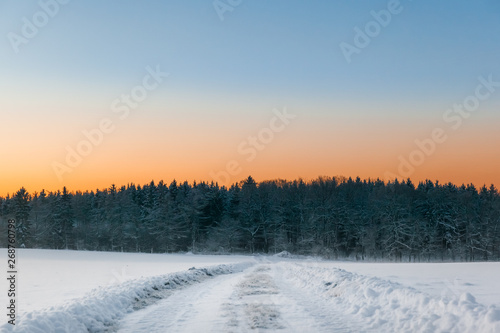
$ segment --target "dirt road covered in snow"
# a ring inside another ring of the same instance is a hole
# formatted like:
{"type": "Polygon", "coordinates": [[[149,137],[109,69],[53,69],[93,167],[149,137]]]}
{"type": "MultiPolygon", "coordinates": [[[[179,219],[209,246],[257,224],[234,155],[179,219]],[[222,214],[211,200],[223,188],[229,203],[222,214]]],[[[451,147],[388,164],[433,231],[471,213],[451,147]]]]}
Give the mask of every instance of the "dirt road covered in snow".
{"type": "Polygon", "coordinates": [[[337,268],[335,262],[324,262],[313,259],[290,259],[274,257],[259,256],[255,257],[244,257],[242,261],[205,267],[203,265],[163,275],[147,276],[98,287],[85,295],[51,307],[24,313],[20,317],[17,326],[5,325],[0,326],[0,332],[73,332],[246,332],[461,332],[500,332],[500,309],[493,304],[487,305],[477,302],[472,294],[465,292],[449,297],[429,294],[414,288],[378,277],[358,274],[337,268]]]}
{"type": "Polygon", "coordinates": [[[327,305],[323,299],[313,297],[286,280],[285,266],[263,262],[242,272],[218,277],[204,283],[184,289],[154,305],[128,315],[118,324],[120,333],[135,332],[247,332],[251,331],[266,332],[282,331],[287,332],[345,332],[366,331],[366,327],[355,325],[345,318],[344,314],[327,305]]]}
{"type": "Polygon", "coordinates": [[[261,258],[258,263],[241,272],[220,276],[179,291],[154,305],[127,315],[117,324],[118,332],[130,332],[416,332],[500,332],[500,310],[492,306],[478,304],[472,295],[465,293],[454,299],[430,296],[415,289],[382,279],[355,274],[331,267],[322,267],[313,262],[299,262],[275,261],[261,258]]]}

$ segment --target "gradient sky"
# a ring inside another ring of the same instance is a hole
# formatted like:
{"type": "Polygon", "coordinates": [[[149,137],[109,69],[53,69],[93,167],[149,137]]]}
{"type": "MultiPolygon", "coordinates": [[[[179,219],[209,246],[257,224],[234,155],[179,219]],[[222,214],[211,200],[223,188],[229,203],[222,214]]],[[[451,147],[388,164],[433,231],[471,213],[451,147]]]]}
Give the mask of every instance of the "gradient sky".
{"type": "Polygon", "coordinates": [[[500,83],[500,3],[495,0],[473,1],[417,1],[401,0],[390,20],[347,62],[340,46],[342,42],[355,45],[356,26],[363,31],[374,19],[371,13],[387,9],[392,1],[301,1],[291,0],[257,1],[243,0],[220,18],[211,0],[145,1],[94,1],[73,0],[54,9],[55,0],[31,1],[0,1],[0,141],[0,195],[14,192],[24,185],[29,191],[56,190],[66,186],[71,190],[89,190],[130,183],[143,184],[153,180],[217,180],[226,185],[251,175],[259,181],[278,178],[315,178],[320,175],[370,178],[410,177],[415,181],[430,179],[445,182],[500,185],[500,86],[496,87],[454,130],[455,121],[442,119],[448,109],[474,95],[482,77],[500,83]],[[112,107],[113,102],[142,84],[148,67],[170,74],[122,120],[112,107]],[[110,119],[113,127],[74,168],[66,164],[67,148],[76,150],[87,139],[82,132],[97,129],[102,119],[110,119]],[[446,142],[435,144],[428,156],[421,153],[414,140],[428,140],[435,128],[442,128],[446,142]],[[277,110],[296,116],[270,135],[269,127],[277,110]],[[41,26],[14,49],[13,36],[26,38],[26,22],[37,21],[41,26]],[[254,154],[249,153],[251,136],[258,137],[259,133],[266,143],[259,142],[254,154]],[[54,172],[54,165],[66,165],[71,171],[61,173],[54,172]],[[43,13],[42,3],[54,11],[53,18],[43,13]],[[417,165],[405,166],[412,155],[417,165]]]}

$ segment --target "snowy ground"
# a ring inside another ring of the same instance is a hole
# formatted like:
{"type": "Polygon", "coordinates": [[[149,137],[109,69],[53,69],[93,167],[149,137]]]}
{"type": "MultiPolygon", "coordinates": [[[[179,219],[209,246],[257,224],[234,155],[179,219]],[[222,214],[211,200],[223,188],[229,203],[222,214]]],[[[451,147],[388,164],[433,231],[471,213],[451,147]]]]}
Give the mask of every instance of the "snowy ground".
{"type": "MultiPolygon", "coordinates": [[[[19,318],[15,329],[10,325],[0,326],[0,332],[230,332],[496,332],[500,332],[500,284],[496,283],[500,272],[500,263],[444,264],[392,264],[337,262],[308,259],[291,259],[275,257],[171,255],[135,254],[34,250],[24,250],[19,253],[19,318]]],[[[5,281],[0,286],[6,291],[5,281]]],[[[7,298],[2,294],[4,304],[7,298]]]]}
{"type": "MultiPolygon", "coordinates": [[[[21,312],[29,312],[64,303],[69,300],[83,296],[95,288],[102,286],[109,286],[144,277],[148,277],[187,270],[193,266],[198,267],[236,263],[254,260],[250,256],[204,256],[180,254],[163,255],[159,254],[129,253],[43,250],[17,249],[17,255],[20,293],[18,299],[21,312]]],[[[5,290],[6,282],[2,279],[0,283],[1,290],[5,290]]]]}
{"type": "MultiPolygon", "coordinates": [[[[397,282],[417,289],[435,296],[455,297],[467,292],[475,296],[478,302],[488,305],[495,305],[500,309],[500,284],[496,277],[500,277],[500,263],[378,263],[374,264],[370,263],[365,263],[335,262],[333,266],[352,272],[363,275],[377,277],[387,280],[397,282]]],[[[331,267],[333,263],[318,263],[320,266],[331,267]]]]}

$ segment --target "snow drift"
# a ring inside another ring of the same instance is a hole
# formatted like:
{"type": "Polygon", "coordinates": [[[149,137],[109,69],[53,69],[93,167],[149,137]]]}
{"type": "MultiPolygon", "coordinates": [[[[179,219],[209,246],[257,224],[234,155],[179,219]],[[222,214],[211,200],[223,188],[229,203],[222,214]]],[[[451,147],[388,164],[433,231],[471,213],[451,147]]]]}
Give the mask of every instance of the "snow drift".
{"type": "Polygon", "coordinates": [[[118,320],[131,311],[142,308],[168,296],[173,291],[192,284],[197,283],[218,275],[240,272],[254,264],[250,262],[235,264],[225,264],[198,269],[194,268],[182,272],[133,280],[106,288],[102,287],[95,289],[86,296],[63,305],[25,314],[18,319],[15,326],[8,324],[0,325],[0,332],[24,332],[35,333],[58,332],[101,332],[111,330],[118,320]]]}
{"type": "Polygon", "coordinates": [[[281,263],[287,273],[286,278],[293,283],[296,287],[327,299],[332,306],[336,307],[353,318],[367,324],[373,331],[412,332],[500,332],[500,310],[493,305],[487,306],[477,303],[474,297],[468,293],[462,294],[459,298],[453,299],[429,296],[415,289],[403,286],[399,284],[377,278],[359,275],[335,268],[315,267],[307,264],[291,263],[281,263]]]}

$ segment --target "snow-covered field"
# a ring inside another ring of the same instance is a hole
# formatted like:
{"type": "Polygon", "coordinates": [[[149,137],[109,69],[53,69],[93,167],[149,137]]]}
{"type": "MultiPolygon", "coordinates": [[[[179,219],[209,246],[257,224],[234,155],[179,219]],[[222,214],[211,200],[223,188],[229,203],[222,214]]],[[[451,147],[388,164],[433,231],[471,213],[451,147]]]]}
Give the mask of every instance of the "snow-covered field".
{"type": "MultiPolygon", "coordinates": [[[[18,317],[16,326],[1,323],[1,332],[270,332],[500,332],[500,263],[401,264],[337,262],[312,259],[293,259],[274,256],[222,256],[139,254],[38,250],[21,250],[18,254],[19,280],[18,317]]],[[[6,293],[2,292],[2,305],[7,303],[6,293]]],[[[7,290],[6,282],[2,278],[0,288],[7,290]]]]}
{"type": "MultiPolygon", "coordinates": [[[[192,267],[200,267],[236,263],[254,260],[248,256],[204,256],[180,254],[163,255],[159,254],[129,253],[78,251],[68,251],[17,249],[17,256],[19,276],[19,294],[18,301],[21,312],[30,312],[63,303],[68,300],[81,297],[95,288],[102,286],[109,286],[131,280],[187,270],[192,267]]],[[[8,281],[1,280],[1,290],[6,290],[3,284],[8,281]]]]}

